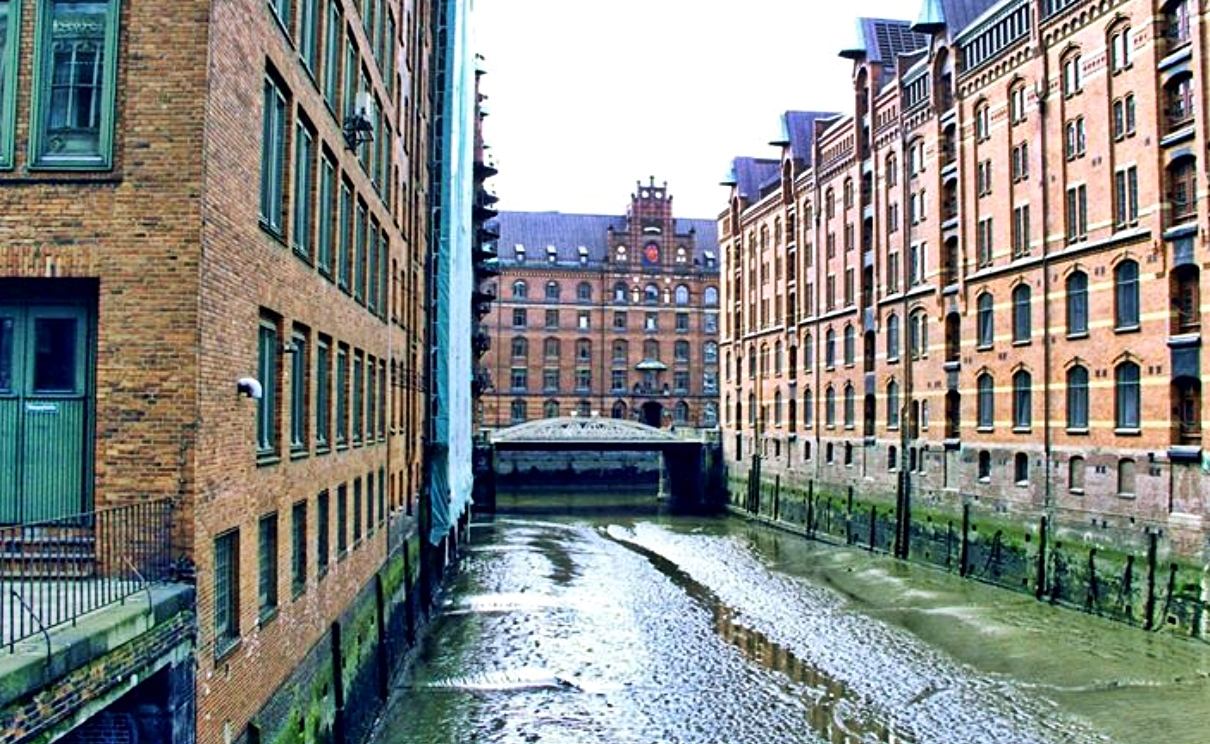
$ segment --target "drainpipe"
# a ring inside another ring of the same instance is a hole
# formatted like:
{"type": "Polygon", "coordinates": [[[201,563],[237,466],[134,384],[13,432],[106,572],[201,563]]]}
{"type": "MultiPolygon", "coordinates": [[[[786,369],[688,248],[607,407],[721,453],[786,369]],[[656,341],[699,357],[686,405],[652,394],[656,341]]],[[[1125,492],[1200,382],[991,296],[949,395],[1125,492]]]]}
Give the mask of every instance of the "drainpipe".
{"type": "MultiPolygon", "coordinates": [[[[1052,377],[1052,346],[1050,342],[1051,318],[1051,257],[1049,249],[1050,215],[1047,163],[1047,98],[1049,91],[1049,69],[1047,52],[1039,28],[1042,7],[1036,6],[1035,42],[1041,62],[1041,88],[1037,89],[1038,129],[1038,151],[1041,155],[1039,170],[1041,181],[1042,230],[1043,326],[1042,344],[1044,356],[1043,360],[1044,448],[1044,512],[1049,522],[1053,508],[1053,500],[1051,469],[1053,457],[1052,446],[1052,408],[1051,399],[1052,377]]],[[[1045,550],[1045,543],[1039,546],[1039,550],[1045,550]]]]}

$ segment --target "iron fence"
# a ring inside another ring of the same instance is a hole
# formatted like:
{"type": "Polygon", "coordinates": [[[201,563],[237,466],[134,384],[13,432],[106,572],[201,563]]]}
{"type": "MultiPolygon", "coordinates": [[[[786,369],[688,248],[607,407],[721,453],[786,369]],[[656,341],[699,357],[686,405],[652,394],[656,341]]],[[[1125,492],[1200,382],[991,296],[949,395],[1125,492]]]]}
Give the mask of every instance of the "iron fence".
{"type": "Polygon", "coordinates": [[[0,643],[13,652],[16,642],[65,624],[74,624],[81,616],[111,604],[118,603],[154,584],[170,580],[173,569],[172,540],[172,500],[164,499],[136,503],[34,523],[0,527],[0,643]]]}

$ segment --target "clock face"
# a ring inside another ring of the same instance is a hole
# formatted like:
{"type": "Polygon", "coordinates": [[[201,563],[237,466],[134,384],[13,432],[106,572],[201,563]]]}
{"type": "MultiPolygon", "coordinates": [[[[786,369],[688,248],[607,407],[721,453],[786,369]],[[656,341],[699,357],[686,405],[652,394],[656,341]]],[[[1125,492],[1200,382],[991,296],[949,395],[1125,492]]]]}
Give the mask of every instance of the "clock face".
{"type": "Polygon", "coordinates": [[[644,250],[644,258],[647,263],[658,263],[660,258],[659,249],[656,244],[648,244],[644,250]]]}

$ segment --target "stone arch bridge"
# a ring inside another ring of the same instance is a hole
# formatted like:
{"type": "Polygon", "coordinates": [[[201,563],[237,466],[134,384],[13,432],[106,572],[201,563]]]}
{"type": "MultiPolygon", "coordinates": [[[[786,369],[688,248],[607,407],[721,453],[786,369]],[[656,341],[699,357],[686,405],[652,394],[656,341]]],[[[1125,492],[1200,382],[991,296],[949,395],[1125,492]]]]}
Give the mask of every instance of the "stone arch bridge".
{"type": "Polygon", "coordinates": [[[717,437],[713,431],[685,430],[678,432],[620,419],[572,416],[541,419],[494,431],[479,440],[476,447],[476,500],[491,510],[495,502],[494,478],[497,453],[504,451],[522,451],[659,452],[662,456],[670,504],[677,511],[705,511],[714,508],[721,490],[721,453],[717,437]]]}

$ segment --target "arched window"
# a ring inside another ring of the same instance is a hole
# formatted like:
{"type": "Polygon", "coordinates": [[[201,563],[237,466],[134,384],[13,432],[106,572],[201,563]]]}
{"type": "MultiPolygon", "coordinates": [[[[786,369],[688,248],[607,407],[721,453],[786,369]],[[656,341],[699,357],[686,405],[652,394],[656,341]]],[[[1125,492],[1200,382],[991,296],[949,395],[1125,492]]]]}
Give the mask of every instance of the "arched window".
{"type": "Polygon", "coordinates": [[[835,365],[835,334],[833,329],[829,328],[826,333],[825,338],[825,361],[827,369],[832,369],[835,365]]]}
{"type": "Polygon", "coordinates": [[[1140,393],[1140,366],[1129,360],[1118,365],[1115,369],[1115,421],[1117,429],[1126,430],[1139,430],[1141,421],[1140,410],[1141,404],[1140,393]]]}
{"type": "Polygon", "coordinates": [[[1115,327],[1120,330],[1137,328],[1139,324],[1139,273],[1138,264],[1132,260],[1124,260],[1114,269],[1115,305],[1115,327]]]}
{"type": "Polygon", "coordinates": [[[1025,121],[1026,117],[1025,105],[1026,101],[1026,86],[1024,81],[1020,80],[1016,80],[1010,85],[1009,92],[1010,123],[1013,125],[1019,124],[1025,121]]]}
{"type": "Polygon", "coordinates": [[[855,332],[852,324],[846,324],[844,331],[844,361],[845,365],[850,365],[854,364],[855,358],[855,332]]]}
{"type": "Polygon", "coordinates": [[[718,346],[716,342],[712,341],[707,341],[703,346],[703,361],[708,364],[717,363],[718,361],[718,346]]]}
{"type": "Polygon", "coordinates": [[[654,284],[645,285],[643,299],[646,304],[657,304],[659,301],[659,292],[658,287],[654,284]]]}
{"type": "Polygon", "coordinates": [[[527,356],[528,352],[528,346],[527,339],[523,337],[517,337],[512,340],[511,349],[512,358],[523,358],[527,356]]]}
{"type": "Polygon", "coordinates": [[[835,214],[835,200],[833,188],[828,188],[825,193],[825,217],[831,219],[835,214]]]}
{"type": "Polygon", "coordinates": [[[853,428],[855,421],[855,392],[851,383],[846,383],[844,393],[844,423],[846,428],[853,428]]]}
{"type": "Polygon", "coordinates": [[[660,353],[659,342],[654,339],[648,339],[644,341],[643,350],[644,359],[657,360],[660,358],[660,353]]]}
{"type": "Polygon", "coordinates": [[[750,392],[748,398],[748,418],[750,426],[754,427],[756,423],[756,417],[757,413],[756,408],[755,394],[750,392]]]}
{"type": "Polygon", "coordinates": [[[1089,425],[1089,384],[1088,370],[1080,365],[1074,365],[1067,371],[1067,429],[1086,430],[1089,425]]]}
{"type": "Polygon", "coordinates": [[[552,280],[547,282],[545,286],[545,299],[550,300],[558,300],[560,297],[560,286],[558,282],[552,280]]]}
{"type": "Polygon", "coordinates": [[[1196,159],[1191,155],[1186,155],[1173,161],[1167,168],[1167,194],[1170,207],[1170,224],[1177,224],[1192,220],[1196,217],[1196,159]]]}
{"type": "Polygon", "coordinates": [[[756,360],[756,350],[755,346],[749,346],[748,351],[748,377],[751,379],[755,379],[757,369],[756,360]]]}
{"type": "Polygon", "coordinates": [[[708,401],[703,405],[702,412],[702,425],[705,427],[714,427],[718,425],[718,408],[716,403],[712,401],[708,401]]]}
{"type": "Polygon", "coordinates": [[[516,424],[525,422],[527,413],[526,408],[526,401],[523,399],[514,399],[510,405],[510,423],[516,424]]]}
{"type": "Polygon", "coordinates": [[[588,339],[578,339],[576,342],[576,357],[578,363],[583,363],[591,360],[591,341],[588,339]]]}
{"type": "Polygon", "coordinates": [[[782,417],[783,397],[780,388],[775,391],[774,400],[774,424],[779,427],[782,425],[782,417]]]}
{"type": "Polygon", "coordinates": [[[974,109],[974,122],[975,138],[977,142],[981,142],[990,138],[990,107],[987,101],[984,100],[977,103],[974,109]]]}
{"type": "Polygon", "coordinates": [[[512,291],[514,299],[527,299],[527,285],[525,281],[521,280],[518,280],[513,283],[512,291]]]}
{"type": "Polygon", "coordinates": [[[678,285],[675,289],[675,305],[685,305],[689,304],[690,298],[689,288],[685,285],[678,285]]]}
{"type": "Polygon", "coordinates": [[[577,287],[577,299],[581,301],[590,301],[592,298],[592,287],[590,283],[586,282],[580,282],[577,287]]]}
{"type": "Polygon", "coordinates": [[[1066,282],[1066,315],[1067,333],[1068,337],[1086,335],[1088,331],[1088,281],[1087,274],[1082,271],[1075,271],[1068,278],[1066,282]]]}
{"type": "Polygon", "coordinates": [[[910,316],[909,340],[911,357],[916,359],[927,355],[928,344],[927,329],[927,315],[925,311],[919,309],[910,316]]]}
{"type": "Polygon", "coordinates": [[[560,356],[560,342],[558,338],[546,338],[543,343],[543,349],[544,357],[552,359],[558,359],[560,356]]]}
{"type": "Polygon", "coordinates": [[[1027,370],[1020,370],[1013,375],[1013,388],[1014,392],[1013,405],[1013,420],[1015,429],[1028,429],[1032,423],[1032,376],[1027,370]]]}
{"type": "Polygon", "coordinates": [[[991,459],[989,450],[981,450],[978,454],[977,474],[980,481],[986,482],[990,480],[991,468],[991,459]]]}
{"type": "Polygon", "coordinates": [[[613,405],[611,411],[611,417],[614,419],[618,419],[623,420],[627,418],[627,407],[625,402],[618,400],[613,405]]]}
{"type": "Polygon", "coordinates": [[[613,285],[613,301],[617,303],[627,303],[627,285],[623,282],[618,282],[613,285]]]}
{"type": "Polygon", "coordinates": [[[813,337],[811,333],[805,333],[803,341],[804,350],[802,362],[805,371],[809,372],[813,363],[814,350],[813,345],[813,337]]]}
{"type": "Polygon", "coordinates": [[[977,425],[979,429],[992,429],[994,425],[994,379],[990,373],[982,373],[977,379],[977,425]]]}
{"type": "Polygon", "coordinates": [[[803,398],[803,414],[804,426],[808,428],[813,427],[813,400],[810,386],[804,389],[803,398]]]}
{"type": "Polygon", "coordinates": [[[774,369],[773,370],[775,375],[779,375],[782,373],[783,359],[783,346],[780,339],[775,341],[773,365],[774,369]]]}
{"type": "Polygon", "coordinates": [[[717,287],[709,286],[703,290],[703,301],[706,306],[717,306],[719,303],[719,293],[717,287]]]}
{"type": "Polygon", "coordinates": [[[891,380],[887,385],[886,402],[886,414],[887,428],[896,430],[899,426],[899,386],[895,380],[891,380]]]}
{"type": "Polygon", "coordinates": [[[559,416],[559,403],[555,400],[547,400],[544,404],[544,418],[553,418],[559,416]]]}
{"type": "Polygon", "coordinates": [[[1015,287],[1012,293],[1013,305],[1013,343],[1026,343],[1030,341],[1031,333],[1031,290],[1027,284],[1022,283],[1015,287]]]}
{"type": "Polygon", "coordinates": [[[985,292],[979,295],[977,302],[977,345],[980,349],[993,347],[994,342],[994,299],[991,293],[985,292]]]}
{"type": "Polygon", "coordinates": [[[790,396],[787,401],[788,407],[788,428],[791,433],[797,432],[797,400],[792,396],[790,396]]]}
{"type": "Polygon", "coordinates": [[[1062,93],[1064,97],[1070,97],[1082,92],[1082,81],[1081,58],[1078,52],[1073,52],[1066,55],[1061,61],[1062,77],[1062,93]]]}
{"type": "Polygon", "coordinates": [[[682,400],[677,402],[674,408],[674,422],[679,425],[684,425],[688,423],[689,419],[689,408],[688,403],[682,400]]]}
{"type": "Polygon", "coordinates": [[[1070,492],[1079,494],[1084,492],[1085,472],[1085,459],[1081,456],[1074,456],[1069,459],[1068,470],[1068,488],[1070,492]]]}
{"type": "Polygon", "coordinates": [[[1014,480],[1017,485],[1028,485],[1029,471],[1029,467],[1028,456],[1024,453],[1019,452],[1014,455],[1014,480]]]}
{"type": "Polygon", "coordinates": [[[830,428],[834,427],[835,423],[835,389],[829,385],[825,393],[825,419],[826,425],[830,428]]]}
{"type": "Polygon", "coordinates": [[[899,356],[899,320],[897,314],[892,313],[887,317],[886,328],[886,353],[887,361],[892,362],[897,360],[899,356]]]}
{"type": "Polygon", "coordinates": [[[1136,494],[1135,473],[1135,460],[1128,458],[1119,460],[1117,471],[1117,492],[1119,496],[1132,496],[1136,494]]]}
{"type": "Polygon", "coordinates": [[[1107,46],[1109,50],[1109,65],[1111,73],[1116,73],[1127,69],[1131,63],[1130,27],[1125,25],[1119,25],[1111,30],[1107,46]]]}

